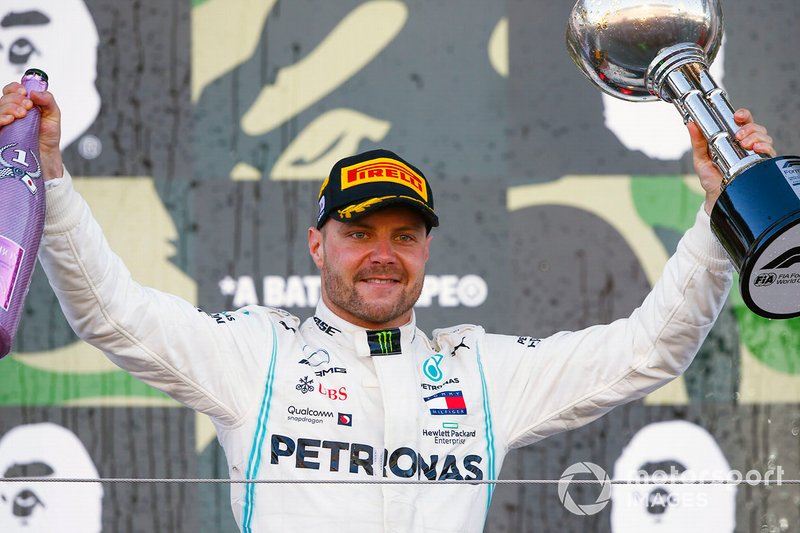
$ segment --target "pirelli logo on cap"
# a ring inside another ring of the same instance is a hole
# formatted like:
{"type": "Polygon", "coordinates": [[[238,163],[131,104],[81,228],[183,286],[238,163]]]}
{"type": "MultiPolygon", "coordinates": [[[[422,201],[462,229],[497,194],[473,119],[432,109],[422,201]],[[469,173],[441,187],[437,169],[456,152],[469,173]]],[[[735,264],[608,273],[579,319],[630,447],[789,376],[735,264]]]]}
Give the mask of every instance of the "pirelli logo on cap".
{"type": "Polygon", "coordinates": [[[394,182],[405,186],[413,190],[426,202],[428,201],[427,189],[423,178],[406,165],[393,159],[387,158],[378,158],[347,167],[341,169],[341,190],[363,184],[378,182],[394,182]]]}

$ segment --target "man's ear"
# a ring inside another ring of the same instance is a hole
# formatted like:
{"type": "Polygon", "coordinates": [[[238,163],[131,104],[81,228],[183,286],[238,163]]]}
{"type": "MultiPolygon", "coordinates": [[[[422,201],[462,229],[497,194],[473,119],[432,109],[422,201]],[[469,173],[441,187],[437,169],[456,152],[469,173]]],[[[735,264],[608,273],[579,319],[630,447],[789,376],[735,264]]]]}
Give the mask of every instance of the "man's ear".
{"type": "Polygon", "coordinates": [[[315,227],[310,227],[308,231],[308,239],[309,251],[312,258],[317,267],[321,269],[324,263],[324,248],[323,244],[324,238],[321,231],[315,227]]]}

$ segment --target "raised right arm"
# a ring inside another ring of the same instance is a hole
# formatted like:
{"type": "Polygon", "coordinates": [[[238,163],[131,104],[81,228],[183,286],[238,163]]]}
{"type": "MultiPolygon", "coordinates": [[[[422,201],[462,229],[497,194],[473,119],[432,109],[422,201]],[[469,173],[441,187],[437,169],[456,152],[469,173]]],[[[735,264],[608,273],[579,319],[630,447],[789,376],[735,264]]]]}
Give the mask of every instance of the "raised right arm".
{"type": "Polygon", "coordinates": [[[0,101],[0,125],[6,125],[23,116],[35,104],[43,108],[40,135],[40,159],[46,182],[47,213],[39,258],[67,319],[78,336],[102,351],[117,365],[143,381],[163,391],[182,403],[228,424],[234,424],[248,411],[259,396],[259,381],[251,377],[266,372],[267,359],[264,354],[273,341],[270,313],[267,309],[255,307],[232,313],[209,315],[179,297],[138,284],[120,259],[112,250],[86,202],[73,188],[71,177],[63,166],[58,146],[60,134],[60,113],[51,93],[33,93],[29,98],[19,84],[8,84],[0,101]]]}

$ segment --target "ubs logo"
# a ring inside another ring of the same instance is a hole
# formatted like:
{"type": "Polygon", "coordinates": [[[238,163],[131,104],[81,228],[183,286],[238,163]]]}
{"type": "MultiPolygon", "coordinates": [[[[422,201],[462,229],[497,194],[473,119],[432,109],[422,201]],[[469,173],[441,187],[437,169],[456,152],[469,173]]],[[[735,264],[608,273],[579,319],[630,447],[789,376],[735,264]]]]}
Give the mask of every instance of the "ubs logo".
{"type": "Polygon", "coordinates": [[[318,386],[318,392],[324,396],[331,400],[345,401],[348,396],[347,392],[346,387],[342,386],[337,389],[329,389],[324,386],[321,382],[318,386]]]}
{"type": "Polygon", "coordinates": [[[299,382],[296,386],[296,389],[300,391],[303,395],[315,389],[313,385],[314,381],[307,376],[306,377],[301,378],[299,382]]]}

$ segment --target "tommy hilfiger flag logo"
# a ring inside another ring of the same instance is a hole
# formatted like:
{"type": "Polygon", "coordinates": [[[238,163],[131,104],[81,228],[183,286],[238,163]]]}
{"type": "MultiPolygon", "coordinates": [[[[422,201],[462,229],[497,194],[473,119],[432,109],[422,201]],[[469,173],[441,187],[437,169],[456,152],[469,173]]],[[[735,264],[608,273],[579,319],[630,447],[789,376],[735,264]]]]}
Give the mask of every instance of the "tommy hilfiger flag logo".
{"type": "Polygon", "coordinates": [[[467,410],[462,391],[458,390],[456,391],[443,391],[423,399],[429,407],[431,415],[467,415],[467,410]]]}
{"type": "Polygon", "coordinates": [[[400,328],[392,328],[394,329],[371,331],[367,331],[367,339],[371,356],[399,355],[401,353],[400,332],[400,328]]]}

